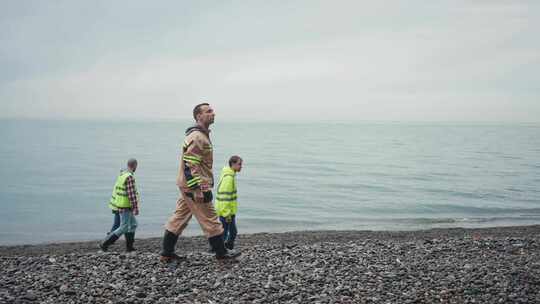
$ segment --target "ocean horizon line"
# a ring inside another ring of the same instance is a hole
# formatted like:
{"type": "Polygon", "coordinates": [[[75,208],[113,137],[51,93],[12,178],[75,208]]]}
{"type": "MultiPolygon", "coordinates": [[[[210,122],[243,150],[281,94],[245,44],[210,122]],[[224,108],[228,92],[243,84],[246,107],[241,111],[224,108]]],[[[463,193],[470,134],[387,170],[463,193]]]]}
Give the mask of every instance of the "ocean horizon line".
{"type": "MultiPolygon", "coordinates": [[[[350,120],[322,120],[310,119],[300,120],[280,119],[276,120],[268,119],[226,119],[217,119],[215,123],[217,126],[221,123],[230,124],[268,124],[305,125],[400,125],[423,126],[421,125],[438,126],[507,126],[530,127],[540,127],[540,122],[525,121],[521,122],[503,121],[493,121],[453,120],[448,121],[424,120],[350,120]]],[[[0,121],[23,121],[46,122],[96,122],[119,123],[193,123],[193,119],[188,117],[172,118],[149,118],[145,117],[133,118],[93,117],[20,117],[0,116],[0,121]]]]}

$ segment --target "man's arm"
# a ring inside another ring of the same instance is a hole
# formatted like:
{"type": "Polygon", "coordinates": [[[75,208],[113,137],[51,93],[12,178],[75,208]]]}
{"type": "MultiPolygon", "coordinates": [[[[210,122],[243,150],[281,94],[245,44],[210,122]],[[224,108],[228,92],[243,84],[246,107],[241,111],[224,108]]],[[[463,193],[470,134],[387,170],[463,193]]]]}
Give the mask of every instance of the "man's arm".
{"type": "Polygon", "coordinates": [[[200,173],[202,172],[201,168],[202,156],[203,152],[202,145],[201,141],[195,136],[188,139],[184,142],[183,149],[182,161],[184,162],[184,174],[187,186],[193,191],[195,195],[196,201],[203,201],[203,195],[201,189],[201,178],[200,173]]]}
{"type": "Polygon", "coordinates": [[[131,204],[133,212],[134,215],[138,215],[139,211],[138,200],[134,179],[131,175],[126,180],[126,189],[128,196],[128,198],[131,204]]]}

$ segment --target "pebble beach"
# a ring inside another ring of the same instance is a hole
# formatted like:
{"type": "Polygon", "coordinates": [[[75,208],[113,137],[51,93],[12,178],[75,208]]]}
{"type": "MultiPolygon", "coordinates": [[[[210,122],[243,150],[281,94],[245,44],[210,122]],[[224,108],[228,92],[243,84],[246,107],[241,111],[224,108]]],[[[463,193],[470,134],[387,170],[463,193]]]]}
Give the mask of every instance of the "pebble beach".
{"type": "Polygon", "coordinates": [[[186,256],[186,261],[167,264],[159,263],[160,238],[138,239],[135,244],[137,253],[124,253],[123,242],[118,242],[107,253],[97,250],[98,241],[18,246],[0,246],[0,303],[540,303],[540,226],[529,226],[470,229],[457,228],[399,232],[367,231],[308,231],[270,234],[266,233],[240,235],[237,244],[242,254],[237,263],[217,262],[207,251],[209,246],[203,237],[182,237],[178,242],[177,253],[186,256]]]}

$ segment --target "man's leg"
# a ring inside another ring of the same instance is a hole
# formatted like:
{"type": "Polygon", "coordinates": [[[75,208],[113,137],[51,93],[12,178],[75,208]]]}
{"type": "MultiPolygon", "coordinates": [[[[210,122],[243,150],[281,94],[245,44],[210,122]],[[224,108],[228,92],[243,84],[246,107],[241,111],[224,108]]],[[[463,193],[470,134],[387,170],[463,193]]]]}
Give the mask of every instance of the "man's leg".
{"type": "Polygon", "coordinates": [[[113,224],[109,233],[108,234],[112,233],[115,230],[120,226],[120,216],[118,210],[114,210],[112,211],[113,215],[113,224]]]}
{"type": "MultiPolygon", "coordinates": [[[[113,224],[111,228],[110,232],[107,233],[107,235],[111,234],[114,231],[120,226],[120,214],[118,210],[114,210],[112,211],[113,215],[113,224]]],[[[124,234],[125,239],[126,237],[126,243],[128,240],[128,238],[126,234],[124,234]]]]}
{"type": "MultiPolygon", "coordinates": [[[[225,239],[227,232],[227,225],[225,220],[226,219],[222,217],[218,217],[219,221],[222,223],[223,231],[224,229],[223,235],[224,239],[225,239]]],[[[209,249],[209,253],[215,254],[215,251],[211,244],[208,245],[210,245],[209,249]]]]}
{"type": "Polygon", "coordinates": [[[225,242],[226,242],[228,238],[230,233],[229,228],[230,230],[230,226],[227,222],[225,218],[220,216],[219,219],[222,224],[224,232],[223,233],[223,238],[225,242]]]}
{"type": "Polygon", "coordinates": [[[126,251],[129,252],[135,251],[137,250],[133,247],[135,239],[135,233],[137,226],[137,221],[132,211],[130,211],[130,216],[129,218],[127,231],[124,235],[126,239],[126,251]]]}
{"type": "Polygon", "coordinates": [[[164,262],[181,259],[181,257],[175,254],[175,247],[179,236],[187,226],[190,219],[191,219],[192,215],[190,208],[188,207],[184,198],[180,197],[177,202],[176,209],[172,216],[170,217],[165,226],[165,230],[163,240],[162,250],[160,260],[164,262]]]}
{"type": "Polygon", "coordinates": [[[233,259],[240,255],[239,253],[228,253],[224,245],[223,238],[223,227],[217,216],[212,203],[211,202],[205,203],[196,203],[192,200],[188,198],[186,202],[193,214],[196,218],[209,241],[210,245],[215,251],[217,259],[233,259]]]}
{"type": "Polygon", "coordinates": [[[100,244],[100,248],[104,251],[107,251],[109,246],[113,244],[121,235],[127,232],[128,227],[129,215],[130,210],[121,210],[123,211],[119,211],[120,217],[120,224],[118,228],[109,234],[106,238],[103,243],[100,244]]]}
{"type": "MultiPolygon", "coordinates": [[[[222,224],[224,232],[223,233],[223,237],[224,243],[227,238],[229,226],[228,225],[225,218],[220,216],[221,217],[218,217],[219,220],[222,224]]],[[[215,252],[214,248],[210,245],[210,249],[209,252],[215,254],[215,252]]]]}
{"type": "Polygon", "coordinates": [[[229,231],[228,236],[225,242],[225,246],[226,248],[231,250],[234,248],[234,244],[237,234],[236,218],[235,215],[233,215],[231,221],[228,226],[229,227],[229,231]]]}

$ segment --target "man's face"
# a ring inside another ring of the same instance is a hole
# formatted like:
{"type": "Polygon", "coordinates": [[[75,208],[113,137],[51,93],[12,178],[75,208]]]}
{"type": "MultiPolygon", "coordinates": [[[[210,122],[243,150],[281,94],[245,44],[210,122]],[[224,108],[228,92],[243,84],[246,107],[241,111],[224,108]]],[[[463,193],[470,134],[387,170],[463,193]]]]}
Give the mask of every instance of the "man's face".
{"type": "Polygon", "coordinates": [[[199,120],[202,124],[209,125],[214,123],[215,114],[213,109],[209,106],[205,105],[201,107],[201,112],[198,116],[199,120]]]}
{"type": "Polygon", "coordinates": [[[134,164],[133,164],[130,168],[132,172],[135,172],[137,168],[137,163],[136,163],[134,164]]]}
{"type": "Polygon", "coordinates": [[[242,161],[240,161],[232,165],[232,169],[237,172],[240,172],[242,168],[242,161]]]}

